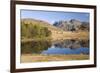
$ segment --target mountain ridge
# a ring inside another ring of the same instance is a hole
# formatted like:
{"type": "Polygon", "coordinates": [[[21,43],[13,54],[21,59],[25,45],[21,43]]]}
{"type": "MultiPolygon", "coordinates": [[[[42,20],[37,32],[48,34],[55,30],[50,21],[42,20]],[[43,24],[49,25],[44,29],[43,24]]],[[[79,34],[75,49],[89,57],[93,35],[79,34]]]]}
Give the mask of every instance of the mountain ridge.
{"type": "Polygon", "coordinates": [[[66,20],[56,21],[53,25],[64,30],[65,31],[72,31],[85,30],[89,31],[89,22],[84,22],[74,19],[73,19],[69,20],[70,21],[66,20]]]}

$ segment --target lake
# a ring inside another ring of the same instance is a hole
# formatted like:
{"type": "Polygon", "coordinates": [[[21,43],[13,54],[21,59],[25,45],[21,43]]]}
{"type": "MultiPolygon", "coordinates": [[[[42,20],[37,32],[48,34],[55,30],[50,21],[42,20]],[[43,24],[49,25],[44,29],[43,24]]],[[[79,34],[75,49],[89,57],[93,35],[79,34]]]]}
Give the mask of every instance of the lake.
{"type": "Polygon", "coordinates": [[[65,54],[63,55],[70,54],[84,54],[89,55],[89,40],[85,40],[73,39],[69,39],[65,40],[61,40],[53,41],[48,40],[50,41],[45,40],[41,41],[37,41],[25,42],[21,43],[21,54],[36,54],[51,55],[56,55],[65,54]]]}

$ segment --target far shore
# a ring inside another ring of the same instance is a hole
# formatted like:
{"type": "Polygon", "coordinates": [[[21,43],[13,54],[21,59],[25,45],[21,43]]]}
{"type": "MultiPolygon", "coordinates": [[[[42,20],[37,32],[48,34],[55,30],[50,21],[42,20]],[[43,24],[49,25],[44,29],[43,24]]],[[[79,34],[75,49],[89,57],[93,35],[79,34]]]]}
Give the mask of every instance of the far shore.
{"type": "Polygon", "coordinates": [[[70,32],[66,32],[60,33],[61,32],[55,33],[54,33],[50,36],[52,37],[48,37],[38,38],[27,38],[21,39],[21,42],[25,42],[36,41],[40,41],[45,40],[50,41],[63,40],[71,39],[84,40],[88,40],[89,38],[89,32],[82,32],[84,31],[80,32],[72,32],[68,31],[70,32]]]}
{"type": "Polygon", "coordinates": [[[88,60],[89,59],[89,55],[82,54],[78,54],[64,55],[49,55],[35,54],[22,54],[21,57],[21,63],[25,63],[36,62],[42,62],[55,61],[66,61],[71,60],[69,61],[76,60],[88,60]]]}
{"type": "Polygon", "coordinates": [[[85,31],[72,32],[71,31],[67,32],[59,33],[61,32],[55,33],[52,34],[52,39],[53,41],[58,40],[73,39],[89,39],[89,32],[85,31]]]}

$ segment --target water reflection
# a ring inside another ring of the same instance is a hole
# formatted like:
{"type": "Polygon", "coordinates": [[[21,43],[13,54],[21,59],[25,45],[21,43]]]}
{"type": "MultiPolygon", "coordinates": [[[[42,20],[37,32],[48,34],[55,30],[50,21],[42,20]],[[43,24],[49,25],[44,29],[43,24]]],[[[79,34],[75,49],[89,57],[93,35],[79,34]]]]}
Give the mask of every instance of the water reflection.
{"type": "Polygon", "coordinates": [[[39,54],[44,50],[45,50],[49,49],[47,48],[51,46],[51,42],[49,41],[32,41],[30,42],[25,42],[21,43],[21,53],[24,54],[30,54],[34,53],[39,54]]]}
{"type": "Polygon", "coordinates": [[[69,38],[68,40],[58,41],[53,42],[52,45],[57,48],[57,47],[60,48],[66,48],[75,49],[83,47],[88,47],[89,49],[89,40],[75,40],[71,39],[71,41],[69,38]]]}
{"type": "Polygon", "coordinates": [[[69,39],[67,40],[56,41],[50,42],[52,41],[45,41],[47,40],[43,41],[37,41],[27,42],[21,43],[21,49],[22,47],[21,52],[23,54],[34,54],[32,53],[39,54],[82,54],[80,53],[85,54],[89,54],[89,40],[74,40],[70,39],[72,40],[69,39]]]}

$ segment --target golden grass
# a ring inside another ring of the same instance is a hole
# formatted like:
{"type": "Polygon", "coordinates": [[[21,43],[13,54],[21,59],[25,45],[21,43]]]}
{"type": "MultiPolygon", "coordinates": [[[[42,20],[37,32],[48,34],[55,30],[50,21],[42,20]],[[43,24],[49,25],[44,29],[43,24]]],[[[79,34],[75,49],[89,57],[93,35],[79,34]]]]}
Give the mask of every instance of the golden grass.
{"type": "Polygon", "coordinates": [[[25,63],[30,62],[28,63],[33,62],[42,62],[55,61],[64,61],[67,60],[65,61],[70,60],[85,60],[89,59],[89,55],[79,54],[80,55],[75,54],[71,55],[43,55],[37,54],[29,55],[31,54],[27,55],[21,55],[21,63],[25,63]]]}
{"type": "Polygon", "coordinates": [[[85,31],[72,32],[70,31],[64,32],[66,31],[57,32],[59,31],[53,31],[52,29],[52,35],[49,37],[35,38],[27,38],[21,39],[21,42],[25,42],[36,41],[40,41],[44,40],[51,41],[61,40],[72,39],[89,39],[89,32],[85,31]]]}
{"type": "Polygon", "coordinates": [[[89,39],[89,32],[83,31],[75,32],[67,31],[69,32],[65,32],[59,33],[61,32],[55,32],[55,34],[53,30],[52,36],[52,40],[56,40],[67,39],[89,39]]]}

